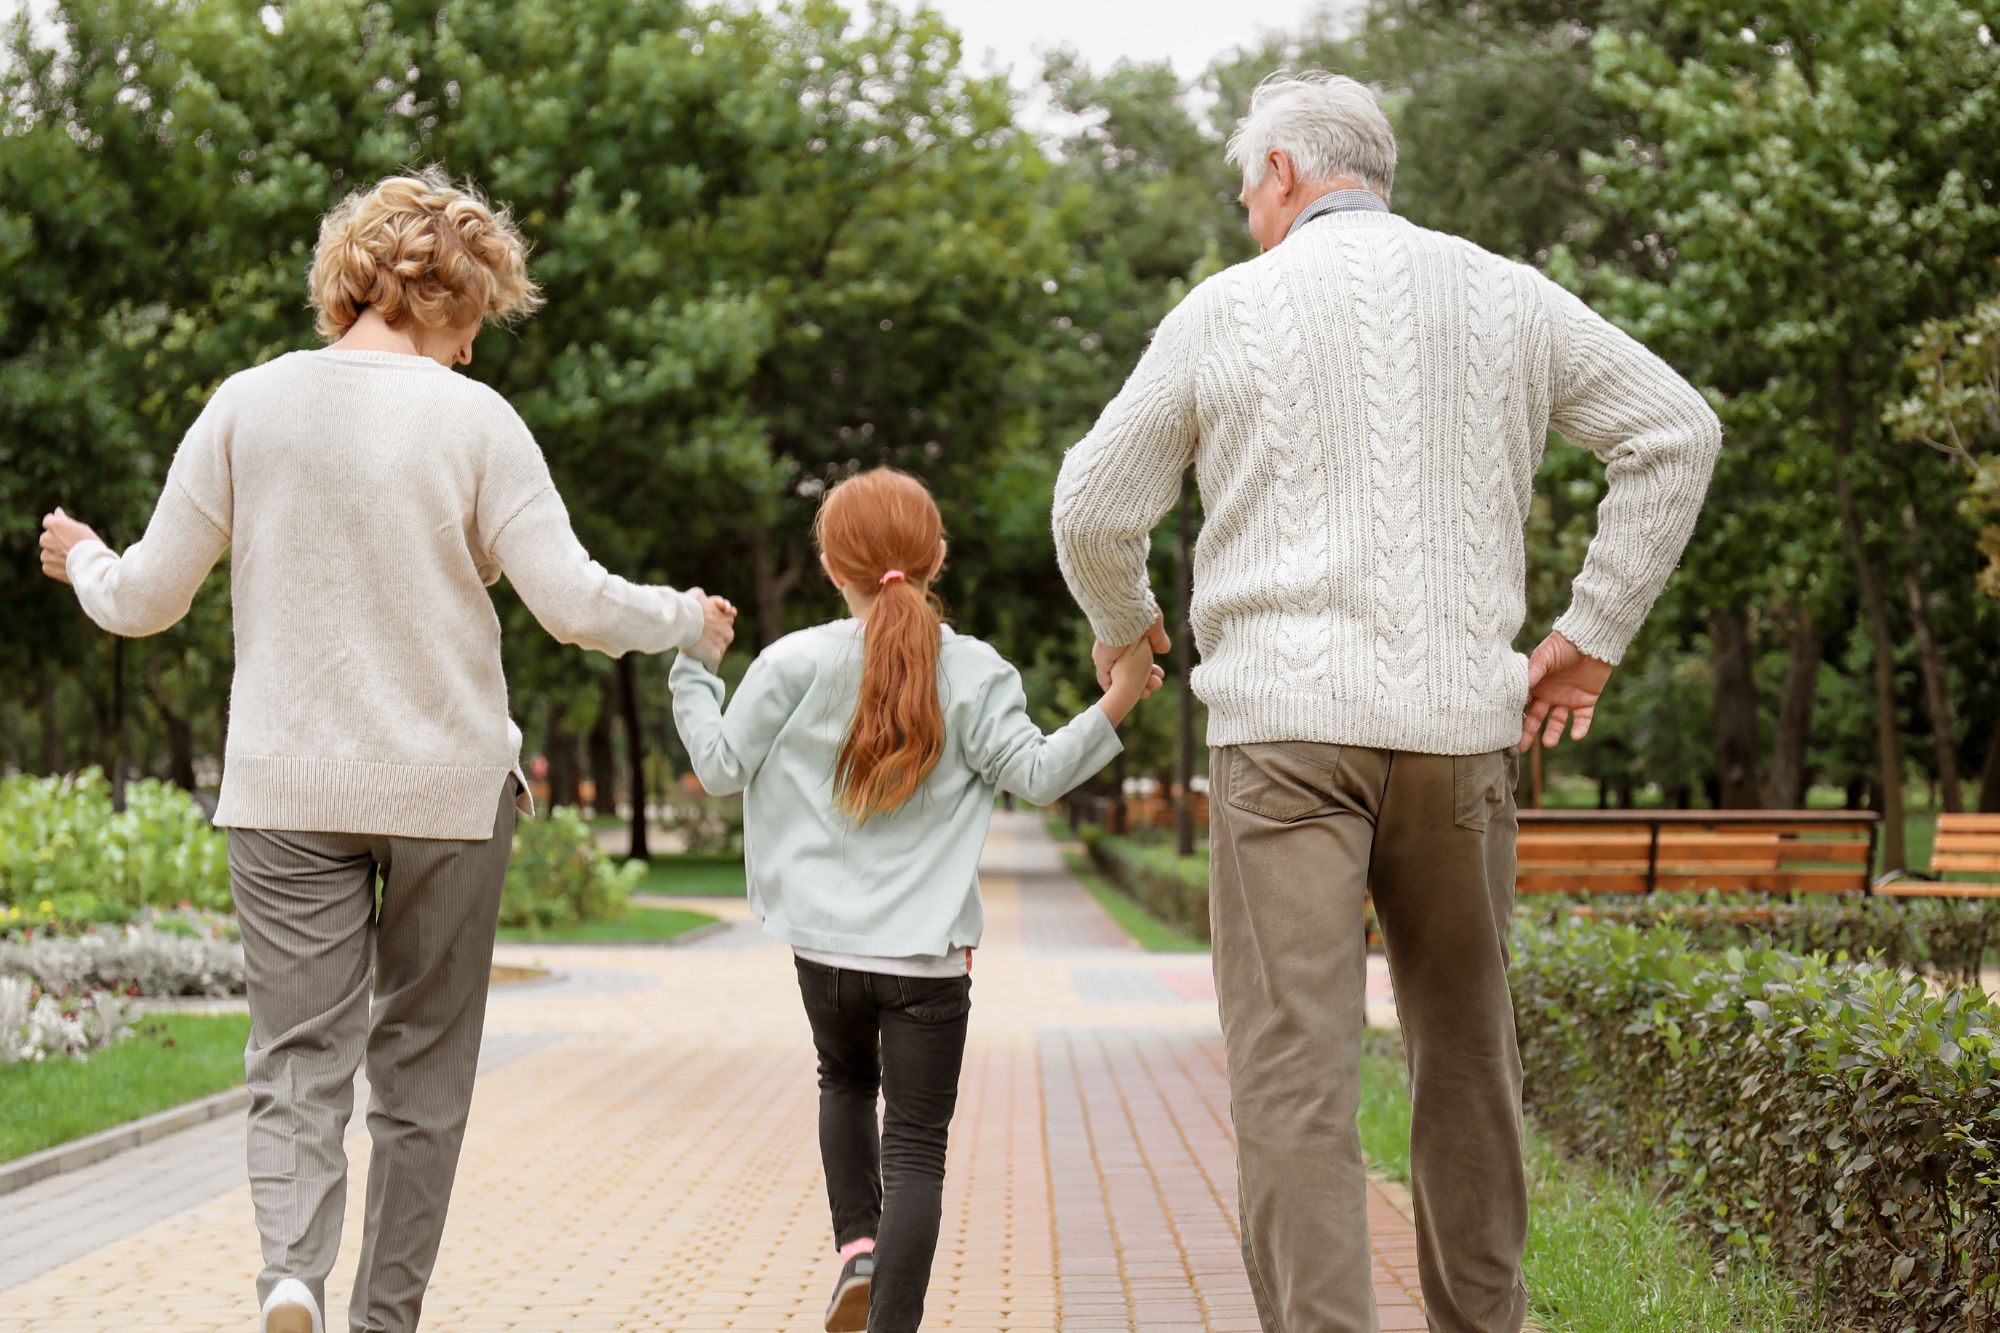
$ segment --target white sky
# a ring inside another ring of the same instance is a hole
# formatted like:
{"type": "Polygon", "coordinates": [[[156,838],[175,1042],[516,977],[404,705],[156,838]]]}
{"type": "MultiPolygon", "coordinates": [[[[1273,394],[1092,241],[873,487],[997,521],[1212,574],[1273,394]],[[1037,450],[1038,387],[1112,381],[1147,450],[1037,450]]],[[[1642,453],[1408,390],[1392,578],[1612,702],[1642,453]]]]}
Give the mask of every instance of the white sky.
{"type": "MultiPolygon", "coordinates": [[[[1075,47],[1093,68],[1103,69],[1121,59],[1152,61],[1167,58],[1184,79],[1197,75],[1219,53],[1255,43],[1272,29],[1295,29],[1327,0],[929,0],[929,4],[965,35],[968,60],[975,67],[1009,68],[1017,87],[1031,79],[1040,67],[1040,52],[1064,45],[1075,47]]],[[[906,8],[914,8],[918,0],[898,0],[906,8]]]]}

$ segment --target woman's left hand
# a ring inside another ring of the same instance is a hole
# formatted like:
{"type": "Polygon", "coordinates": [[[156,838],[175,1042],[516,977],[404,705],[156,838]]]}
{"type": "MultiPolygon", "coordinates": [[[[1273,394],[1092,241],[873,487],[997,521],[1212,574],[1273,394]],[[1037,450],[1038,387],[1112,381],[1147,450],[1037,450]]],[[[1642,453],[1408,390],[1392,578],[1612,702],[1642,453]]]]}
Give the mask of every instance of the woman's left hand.
{"type": "Polygon", "coordinates": [[[68,583],[67,560],[72,548],[86,541],[101,540],[89,526],[66,515],[60,507],[43,518],[43,531],[39,541],[42,573],[59,582],[68,583]]]}

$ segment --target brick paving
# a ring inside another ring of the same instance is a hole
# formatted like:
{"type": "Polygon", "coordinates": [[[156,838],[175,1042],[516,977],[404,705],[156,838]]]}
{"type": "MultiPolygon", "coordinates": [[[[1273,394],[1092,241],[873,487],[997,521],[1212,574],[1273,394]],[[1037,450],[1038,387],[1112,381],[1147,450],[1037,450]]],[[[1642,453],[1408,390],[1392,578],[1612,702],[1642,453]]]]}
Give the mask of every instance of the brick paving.
{"type": "MultiPolygon", "coordinates": [[[[451,1331],[816,1330],[834,1265],[816,1147],[811,1049],[785,950],[760,940],[740,903],[727,904],[731,927],[684,948],[605,951],[508,945],[504,960],[551,965],[558,979],[497,991],[453,1213],[426,1311],[425,1328],[451,1331]]],[[[1011,1330],[1255,1331],[1257,1323],[1238,1252],[1233,1150],[1213,998],[1201,957],[1142,954],[1067,876],[1035,816],[999,819],[985,866],[990,931],[974,967],[974,1020],[949,1161],[945,1215],[926,1328],[1007,1333],[1011,1330]]],[[[143,1328],[189,1333],[254,1328],[250,1289],[259,1260],[242,1175],[240,1121],[194,1130],[5,1200],[11,1226],[0,1246],[0,1328],[28,1333],[143,1328]]],[[[1406,1199],[1389,1186],[1371,1191],[1376,1286],[1385,1333],[1422,1328],[1406,1199]]],[[[359,1242],[359,1181],[329,1299],[341,1310],[359,1242]]],[[[358,1131],[348,1143],[356,1172],[365,1169],[369,1141],[358,1131]]]]}

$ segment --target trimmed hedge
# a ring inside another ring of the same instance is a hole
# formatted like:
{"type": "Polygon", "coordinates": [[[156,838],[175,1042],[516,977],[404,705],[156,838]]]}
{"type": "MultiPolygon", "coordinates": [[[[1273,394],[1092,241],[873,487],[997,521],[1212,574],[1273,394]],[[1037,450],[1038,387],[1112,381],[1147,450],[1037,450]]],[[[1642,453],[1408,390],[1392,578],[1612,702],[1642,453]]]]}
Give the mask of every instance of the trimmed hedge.
{"type": "Polygon", "coordinates": [[[1978,987],[1982,960],[1989,944],[2000,939],[2000,901],[1940,898],[1901,899],[1844,895],[1808,896],[1791,900],[1755,894],[1689,894],[1668,892],[1630,898],[1603,895],[1521,900],[1521,910],[1529,919],[1545,922],[1571,915],[1633,925],[1672,924],[1685,929],[1698,946],[1712,951],[1734,946],[1780,948],[1799,953],[1844,953],[1933,978],[1943,984],[1978,987]]]}
{"type": "Polygon", "coordinates": [[[1104,876],[1147,909],[1156,919],[1188,936],[1207,943],[1210,937],[1208,860],[1206,856],[1180,857],[1171,846],[1143,843],[1109,834],[1097,827],[1084,826],[1079,833],[1092,860],[1104,876]]]}
{"type": "Polygon", "coordinates": [[[1994,1327],[2000,1316],[2000,1052],[1994,1003],[1976,991],[1940,992],[1885,967],[1765,948],[1704,953],[1685,929],[1572,919],[1516,928],[1513,977],[1528,1106],[1548,1132],[1569,1147],[1675,1187],[1726,1249],[1769,1256],[1795,1274],[1839,1315],[1871,1329],[1933,1331],[1994,1327]]]}

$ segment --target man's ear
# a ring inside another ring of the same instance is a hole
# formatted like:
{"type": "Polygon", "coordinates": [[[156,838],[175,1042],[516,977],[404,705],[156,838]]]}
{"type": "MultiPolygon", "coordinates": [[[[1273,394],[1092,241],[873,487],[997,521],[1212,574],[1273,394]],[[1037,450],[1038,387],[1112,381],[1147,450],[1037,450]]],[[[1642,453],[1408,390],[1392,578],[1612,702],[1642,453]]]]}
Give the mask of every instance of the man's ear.
{"type": "Polygon", "coordinates": [[[1279,203],[1289,203],[1298,183],[1297,173],[1294,164],[1287,153],[1281,149],[1273,148],[1267,154],[1267,170],[1277,177],[1279,203]]]}

